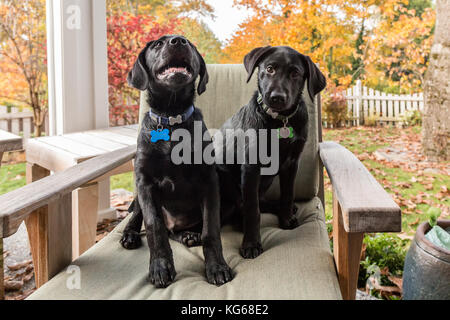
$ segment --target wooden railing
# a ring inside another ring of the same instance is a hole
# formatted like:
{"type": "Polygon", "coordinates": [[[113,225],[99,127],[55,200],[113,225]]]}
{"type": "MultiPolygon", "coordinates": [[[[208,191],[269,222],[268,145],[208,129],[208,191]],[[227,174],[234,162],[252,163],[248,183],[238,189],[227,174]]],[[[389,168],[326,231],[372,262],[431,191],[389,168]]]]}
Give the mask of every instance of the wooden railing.
{"type": "MultiPolygon", "coordinates": [[[[17,135],[22,135],[26,139],[31,138],[34,132],[33,112],[29,111],[21,111],[17,108],[13,107],[8,109],[6,106],[0,106],[0,129],[17,135]]],[[[48,133],[48,116],[46,119],[44,132],[48,133]]]]}

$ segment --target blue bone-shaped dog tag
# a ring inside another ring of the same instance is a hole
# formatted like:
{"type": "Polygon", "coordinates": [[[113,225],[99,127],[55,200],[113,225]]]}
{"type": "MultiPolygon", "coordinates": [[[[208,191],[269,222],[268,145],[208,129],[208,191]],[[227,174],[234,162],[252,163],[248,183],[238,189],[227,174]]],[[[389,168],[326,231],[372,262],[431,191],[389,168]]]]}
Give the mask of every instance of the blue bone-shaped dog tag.
{"type": "Polygon", "coordinates": [[[167,129],[163,129],[165,130],[155,130],[151,131],[151,142],[154,143],[158,142],[159,141],[170,141],[170,131],[167,129]]]}

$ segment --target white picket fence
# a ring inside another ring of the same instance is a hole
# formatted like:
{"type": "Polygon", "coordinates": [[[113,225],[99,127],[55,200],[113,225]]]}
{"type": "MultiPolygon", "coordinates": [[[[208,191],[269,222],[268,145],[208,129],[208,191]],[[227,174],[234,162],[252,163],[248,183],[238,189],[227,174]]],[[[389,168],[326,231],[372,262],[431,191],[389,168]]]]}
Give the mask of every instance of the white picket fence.
{"type": "Polygon", "coordinates": [[[347,102],[349,119],[346,125],[357,126],[366,123],[369,118],[383,124],[396,124],[403,121],[406,111],[413,110],[418,110],[423,111],[424,105],[423,93],[417,93],[409,95],[404,95],[388,94],[367,87],[362,85],[359,79],[356,85],[344,92],[347,102]]]}
{"type": "MultiPolygon", "coordinates": [[[[18,135],[22,135],[26,139],[31,138],[34,132],[33,115],[32,111],[24,111],[20,112],[19,108],[13,108],[15,107],[9,109],[5,106],[0,106],[0,129],[18,135]]],[[[48,120],[46,122],[45,132],[48,132],[48,120]]]]}

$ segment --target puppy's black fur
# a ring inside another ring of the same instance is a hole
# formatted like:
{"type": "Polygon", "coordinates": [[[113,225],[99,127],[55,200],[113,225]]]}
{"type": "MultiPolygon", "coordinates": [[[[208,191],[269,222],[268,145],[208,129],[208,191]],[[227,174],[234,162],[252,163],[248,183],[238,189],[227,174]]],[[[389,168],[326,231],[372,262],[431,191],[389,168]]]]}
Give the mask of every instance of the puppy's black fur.
{"type": "MultiPolygon", "coordinates": [[[[289,121],[289,126],[293,128],[295,134],[293,138],[279,140],[279,171],[281,199],[274,204],[264,200],[264,195],[271,185],[275,176],[261,176],[261,163],[253,164],[218,165],[218,169],[221,185],[222,216],[230,216],[237,213],[243,214],[243,227],[244,237],[240,253],[245,258],[255,258],[263,252],[260,235],[260,212],[273,212],[278,214],[280,227],[284,229],[293,229],[299,225],[295,215],[296,209],[294,205],[294,184],[301,153],[307,140],[308,132],[308,115],[307,108],[302,98],[302,93],[306,79],[308,83],[308,90],[312,99],[326,87],[326,79],[310,58],[301,54],[289,47],[273,47],[269,46],[255,49],[245,57],[244,62],[250,80],[256,68],[258,68],[258,89],[263,98],[263,102],[270,108],[282,115],[287,116],[293,114],[299,105],[298,111],[289,121]]],[[[283,127],[282,121],[273,118],[267,114],[257,102],[258,92],[255,93],[251,101],[226,122],[221,129],[222,135],[226,136],[226,129],[241,129],[245,131],[249,129],[277,129],[283,127]]],[[[231,142],[227,140],[224,144],[224,148],[231,142]]],[[[246,139],[246,151],[248,154],[248,143],[246,139]]]]}
{"type": "MultiPolygon", "coordinates": [[[[139,234],[143,220],[145,225],[148,244],[150,249],[150,262],[149,279],[157,287],[166,287],[174,281],[176,275],[172,251],[169,242],[169,237],[188,246],[203,245],[205,260],[207,281],[213,284],[220,285],[232,280],[232,273],[223,257],[220,236],[220,201],[218,177],[214,166],[204,164],[198,165],[190,164],[174,165],[171,159],[171,152],[176,143],[160,141],[152,144],[150,132],[157,129],[158,123],[147,114],[142,124],[142,128],[138,138],[135,165],[136,185],[138,195],[131,207],[133,214],[124,231],[121,243],[126,249],[134,249],[141,245],[139,234]]],[[[175,36],[164,36],[158,40],[150,42],[140,54],[128,78],[129,84],[137,89],[149,91],[149,105],[156,114],[166,117],[184,114],[194,103],[196,78],[201,77],[197,90],[198,94],[202,94],[206,89],[208,78],[205,62],[195,47],[185,37],[175,36]],[[184,68],[183,72],[179,71],[164,72],[172,68],[184,68]]],[[[184,123],[169,127],[170,130],[185,129],[194,134],[194,121],[202,121],[203,133],[207,131],[200,109],[195,109],[193,116],[184,123]]]]}

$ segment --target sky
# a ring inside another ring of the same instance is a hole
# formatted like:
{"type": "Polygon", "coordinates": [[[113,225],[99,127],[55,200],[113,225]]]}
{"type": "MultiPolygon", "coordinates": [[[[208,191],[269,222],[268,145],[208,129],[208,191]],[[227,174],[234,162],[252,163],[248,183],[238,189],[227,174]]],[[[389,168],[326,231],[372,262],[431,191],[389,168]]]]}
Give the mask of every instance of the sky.
{"type": "Polygon", "coordinates": [[[241,8],[233,7],[233,0],[208,0],[207,2],[214,7],[215,11],[216,18],[214,21],[211,19],[204,19],[204,21],[211,29],[222,43],[225,44],[227,40],[231,39],[233,33],[238,29],[238,25],[243,22],[251,13],[246,9],[241,8]]]}

